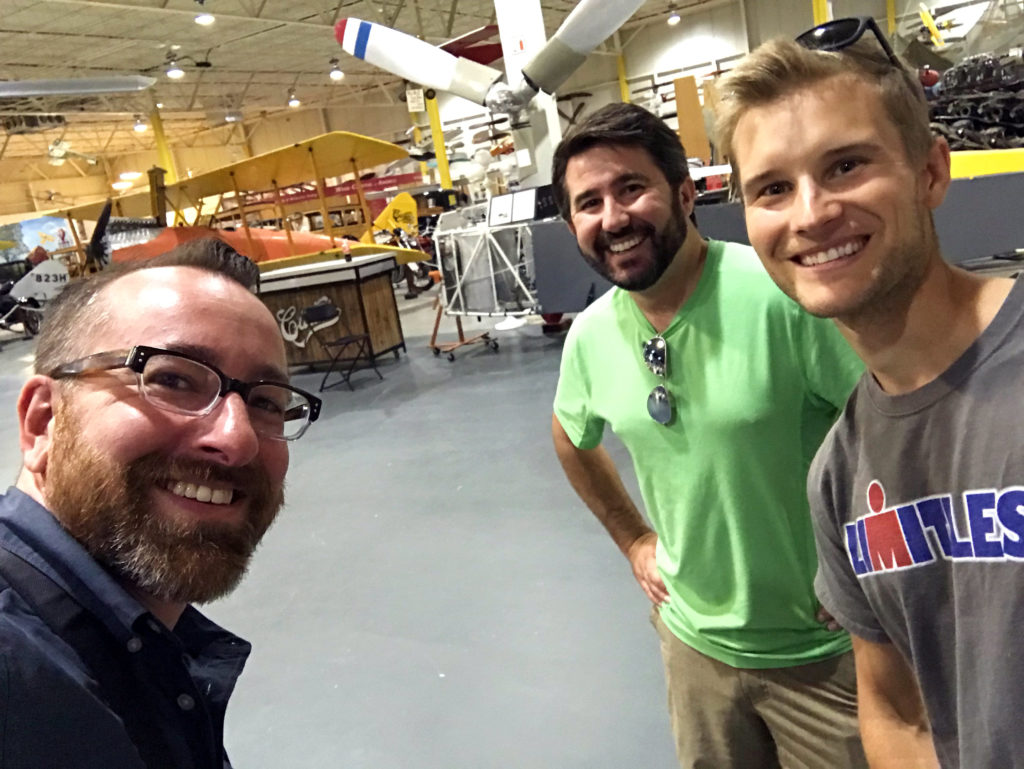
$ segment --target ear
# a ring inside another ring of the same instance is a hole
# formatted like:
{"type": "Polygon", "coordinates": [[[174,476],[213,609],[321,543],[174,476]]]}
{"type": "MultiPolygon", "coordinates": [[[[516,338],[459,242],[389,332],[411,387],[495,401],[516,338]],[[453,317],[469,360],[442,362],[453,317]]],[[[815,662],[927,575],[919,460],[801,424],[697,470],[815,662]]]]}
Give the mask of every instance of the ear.
{"type": "Polygon", "coordinates": [[[577,233],[576,228],[573,222],[571,214],[570,216],[564,220],[573,236],[576,237],[577,233]]]}
{"type": "Polygon", "coordinates": [[[37,375],[30,378],[21,391],[17,404],[17,409],[19,424],[19,440],[25,469],[34,474],[45,475],[51,442],[54,419],[55,403],[57,396],[55,382],[50,378],[37,375]]]}
{"type": "Polygon", "coordinates": [[[692,177],[688,175],[684,181],[679,186],[680,203],[686,217],[689,217],[693,211],[697,194],[695,184],[692,177]]]}
{"type": "Polygon", "coordinates": [[[951,182],[951,159],[949,146],[945,138],[936,136],[925,159],[925,165],[922,171],[922,184],[921,188],[922,200],[929,209],[935,210],[942,202],[951,182]]]}

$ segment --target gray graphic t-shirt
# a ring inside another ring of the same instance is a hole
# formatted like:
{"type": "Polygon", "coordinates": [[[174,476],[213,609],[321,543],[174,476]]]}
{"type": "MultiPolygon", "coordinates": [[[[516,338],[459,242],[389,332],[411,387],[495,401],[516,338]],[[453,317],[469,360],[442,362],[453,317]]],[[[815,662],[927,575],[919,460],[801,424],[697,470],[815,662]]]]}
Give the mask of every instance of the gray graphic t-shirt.
{"type": "Polygon", "coordinates": [[[1000,311],[979,339],[938,379],[907,395],[887,396],[870,375],[865,375],[816,457],[807,480],[820,563],[815,587],[824,606],[851,632],[873,642],[892,642],[917,672],[941,765],[947,769],[1005,769],[1024,766],[1024,658],[1021,636],[1024,625],[1024,279],[1017,281],[1000,311]]]}

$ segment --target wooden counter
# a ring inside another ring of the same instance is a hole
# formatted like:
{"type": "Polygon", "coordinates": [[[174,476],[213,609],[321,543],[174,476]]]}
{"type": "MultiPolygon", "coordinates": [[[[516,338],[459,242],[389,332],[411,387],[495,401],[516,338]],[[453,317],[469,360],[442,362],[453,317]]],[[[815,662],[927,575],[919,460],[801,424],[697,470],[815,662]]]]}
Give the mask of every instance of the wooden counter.
{"type": "MultiPolygon", "coordinates": [[[[289,365],[309,365],[330,360],[330,355],[323,349],[301,317],[302,310],[326,298],[341,309],[345,324],[351,333],[370,333],[371,355],[375,358],[391,351],[398,358],[399,351],[406,348],[390,274],[397,264],[393,255],[382,253],[353,257],[349,261],[335,260],[265,271],[261,274],[260,297],[276,318],[284,338],[289,365]]],[[[327,340],[338,338],[345,331],[336,324],[317,332],[327,340]]]]}

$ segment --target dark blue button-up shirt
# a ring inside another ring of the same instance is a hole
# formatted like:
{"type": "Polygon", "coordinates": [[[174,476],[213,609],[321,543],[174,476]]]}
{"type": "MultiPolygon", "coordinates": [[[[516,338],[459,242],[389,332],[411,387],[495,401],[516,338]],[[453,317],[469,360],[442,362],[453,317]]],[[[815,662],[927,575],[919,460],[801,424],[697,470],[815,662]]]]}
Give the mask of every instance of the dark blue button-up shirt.
{"type": "MultiPolygon", "coordinates": [[[[187,608],[171,632],[133,598],[61,527],[51,513],[20,491],[12,488],[0,498],[0,546],[17,554],[48,575],[110,630],[117,642],[141,658],[147,686],[153,691],[151,715],[161,726],[173,753],[172,764],[183,769],[223,769],[230,766],[223,745],[223,722],[227,702],[250,651],[250,644],[214,624],[191,606],[187,608]]],[[[0,591],[0,768],[5,769],[145,769],[118,716],[106,704],[96,682],[75,652],[41,620],[17,593],[8,587],[0,591]]]]}

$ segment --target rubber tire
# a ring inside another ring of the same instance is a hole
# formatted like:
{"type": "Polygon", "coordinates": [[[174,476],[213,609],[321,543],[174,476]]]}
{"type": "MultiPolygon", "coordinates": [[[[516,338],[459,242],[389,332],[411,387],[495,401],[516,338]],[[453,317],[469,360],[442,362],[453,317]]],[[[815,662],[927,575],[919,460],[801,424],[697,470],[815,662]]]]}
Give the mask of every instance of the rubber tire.
{"type": "Polygon", "coordinates": [[[41,317],[38,313],[23,311],[21,317],[24,332],[26,338],[31,338],[35,336],[39,333],[41,322],[41,317]]]}

